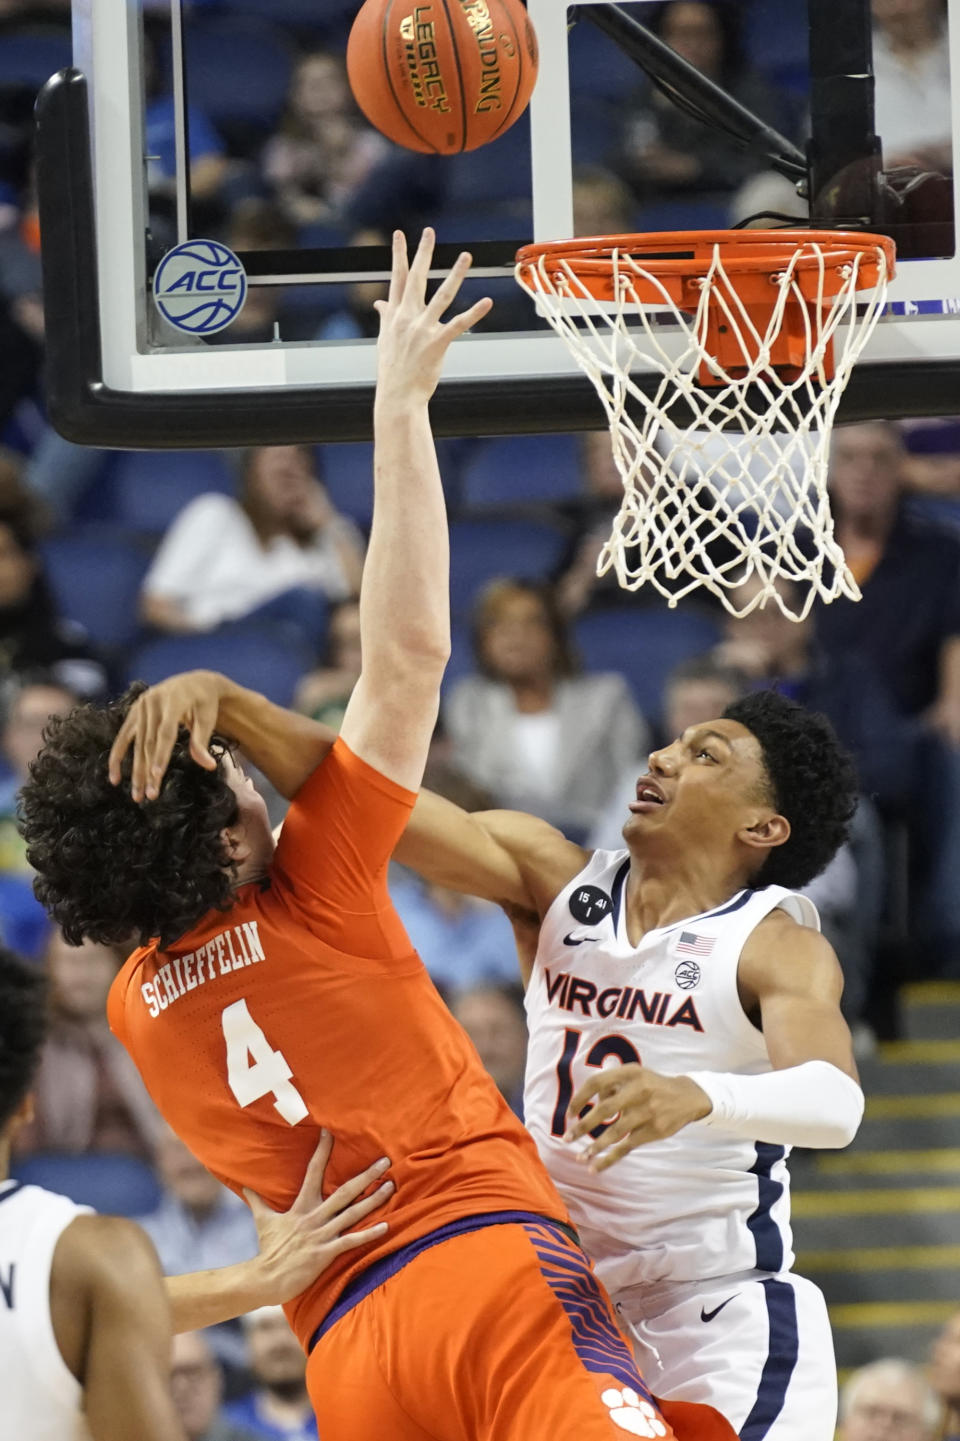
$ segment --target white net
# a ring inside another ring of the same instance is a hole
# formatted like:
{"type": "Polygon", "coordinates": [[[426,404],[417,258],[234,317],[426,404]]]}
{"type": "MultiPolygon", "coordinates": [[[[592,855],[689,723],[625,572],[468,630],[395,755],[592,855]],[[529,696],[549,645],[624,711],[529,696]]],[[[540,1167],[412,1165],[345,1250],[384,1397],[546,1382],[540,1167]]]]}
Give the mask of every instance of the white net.
{"type": "Polygon", "coordinates": [[[620,585],[630,591],[649,583],[673,605],[689,592],[706,587],[736,616],[772,600],[792,619],[803,619],[815,601],[861,596],[836,539],[826,492],[830,439],[837,406],[848,377],[881,314],[886,292],[887,258],[880,244],[853,252],[842,266],[829,261],[829,247],[800,239],[771,276],[773,304],[762,330],[724,266],[719,243],[703,273],[690,282],[699,290],[695,311],[677,305],[677,288],[621,249],[610,253],[613,300],[599,303],[573,262],[558,255],[518,263],[516,276],[596,387],[606,412],[625,497],[597,566],[600,576],[613,567],[620,585]],[[771,352],[800,313],[804,318],[799,363],[780,373],[772,368],[771,352]],[[754,575],[762,582],[739,608],[734,591],[754,575]],[[711,353],[718,324],[726,337],[726,365],[711,353]],[[797,583],[795,588],[777,589],[781,577],[797,583]],[[636,384],[634,374],[647,376],[645,389],[636,384]]]}

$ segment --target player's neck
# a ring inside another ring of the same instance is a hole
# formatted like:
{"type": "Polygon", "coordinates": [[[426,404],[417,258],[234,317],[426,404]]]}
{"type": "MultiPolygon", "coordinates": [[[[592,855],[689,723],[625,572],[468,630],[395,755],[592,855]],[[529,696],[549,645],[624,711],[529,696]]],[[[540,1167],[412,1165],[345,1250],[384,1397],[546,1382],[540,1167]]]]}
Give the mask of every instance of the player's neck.
{"type": "Polygon", "coordinates": [[[695,861],[689,868],[659,864],[654,860],[632,855],[626,890],[626,916],[628,937],[635,946],[646,932],[716,909],[743,888],[740,876],[719,874],[715,871],[704,871],[695,861]]]}

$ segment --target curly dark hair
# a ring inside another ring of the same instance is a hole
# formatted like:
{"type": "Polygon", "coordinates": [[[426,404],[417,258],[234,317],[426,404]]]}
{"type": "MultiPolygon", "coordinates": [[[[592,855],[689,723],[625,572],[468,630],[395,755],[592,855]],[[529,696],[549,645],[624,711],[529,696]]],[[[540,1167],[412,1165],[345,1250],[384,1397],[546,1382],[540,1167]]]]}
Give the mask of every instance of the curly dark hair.
{"type": "Polygon", "coordinates": [[[812,712],[772,690],[757,691],[728,705],[723,717],[744,725],[758,740],[771,791],[771,799],[778,812],[790,822],[791,834],[785,843],[772,849],[749,885],[755,888],[774,884],[797,890],[822,872],[847,838],[857,803],[857,778],[852,759],[841,746],[828,719],[820,713],[812,712]]]}
{"type": "Polygon", "coordinates": [[[27,844],[27,859],[36,872],[34,891],[72,945],[88,939],[106,944],[143,943],[156,936],[165,947],[213,908],[228,909],[236,872],[224,849],[221,832],[237,820],[238,802],[223,773],[222,757],[229,748],[227,741],[215,737],[210,748],[219,761],[216,771],[203,770],[189,756],[189,732],[181,727],[158,799],[137,805],[129,795],[130,753],[125,760],[123,781],[114,788],[108,777],[107,762],[112,743],[135,698],[147,687],[137,682],[117,701],[105,706],[83,705],[48,722],[43,746],[20,793],[20,827],[27,844]]]}
{"type": "Polygon", "coordinates": [[[30,1089],[36,1073],[47,1028],[47,984],[43,973],[39,968],[27,965],[6,948],[0,947],[0,1129],[4,1128],[30,1089]]]}

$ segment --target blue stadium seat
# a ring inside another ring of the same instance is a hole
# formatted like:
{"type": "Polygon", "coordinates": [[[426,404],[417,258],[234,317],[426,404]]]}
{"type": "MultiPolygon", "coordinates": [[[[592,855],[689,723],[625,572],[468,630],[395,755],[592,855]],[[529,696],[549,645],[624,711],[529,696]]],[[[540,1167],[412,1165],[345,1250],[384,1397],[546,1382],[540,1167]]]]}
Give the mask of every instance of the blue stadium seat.
{"type": "Polygon", "coordinates": [[[583,492],[579,439],[575,436],[553,434],[510,437],[481,442],[464,465],[462,480],[462,499],[466,509],[523,504],[554,503],[579,497],[583,492]]]}
{"type": "Polygon", "coordinates": [[[125,1154],[95,1153],[72,1155],[50,1152],[37,1154],[13,1161],[12,1176],[25,1184],[37,1185],[68,1197],[76,1203],[89,1206],[101,1213],[132,1217],[141,1216],[155,1209],[161,1198],[160,1186],[152,1169],[142,1160],[125,1154]]]}
{"type": "Polygon", "coordinates": [[[189,21],[185,38],[191,99],[227,137],[238,129],[266,134],[276,125],[284,108],[294,60],[294,51],[281,31],[252,17],[196,16],[189,21]]]}
{"type": "Polygon", "coordinates": [[[321,475],[334,506],[362,526],[368,526],[372,515],[373,495],[373,445],[368,442],[323,444],[317,448],[321,475]]]}
{"type": "Polygon", "coordinates": [[[183,508],[200,494],[215,492],[234,495],[237,488],[236,476],[222,452],[211,450],[195,451],[123,451],[105,482],[107,515],[110,520],[129,529],[158,535],[163,533],[183,508]]]}
{"type": "Polygon", "coordinates": [[[643,713],[654,722],[660,717],[664,684],[671,670],[680,662],[708,651],[721,639],[720,626],[708,615],[688,610],[671,609],[664,605],[646,606],[639,604],[591,612],[580,618],[574,626],[574,639],[586,671],[619,671],[625,676],[643,713]]]}
{"type": "Polygon", "coordinates": [[[445,204],[453,208],[477,203],[493,197],[499,205],[508,200],[529,198],[531,190],[531,168],[529,119],[525,114],[501,137],[474,151],[452,156],[446,161],[448,186],[445,204]]]}
{"type": "Polygon", "coordinates": [[[459,618],[467,616],[479,589],[495,577],[506,576],[528,579],[547,579],[558,566],[567,544],[567,538],[563,531],[551,524],[530,520],[463,519],[452,523],[450,529],[451,553],[451,604],[454,615],[459,618]]]}
{"type": "Polygon", "coordinates": [[[809,94],[809,30],[806,4],[784,5],[772,3],[768,0],[753,1],[745,7],[744,45],[748,62],[756,69],[779,91],[787,91],[806,102],[809,94]]]}
{"type": "MultiPolygon", "coordinates": [[[[579,20],[570,32],[568,41],[570,86],[572,92],[605,97],[612,101],[620,101],[648,83],[643,71],[619,46],[615,41],[586,20],[579,20]]],[[[642,12],[636,18],[644,19],[642,12]]]]}
{"type": "Polygon", "coordinates": [[[72,47],[69,29],[26,25],[22,27],[5,27],[0,35],[0,87],[21,86],[39,90],[54,73],[72,64],[72,47]]]}
{"type": "Polygon", "coordinates": [[[138,596],[150,559],[148,551],[127,537],[92,532],[77,531],[47,540],[42,547],[42,555],[57,606],[65,617],[82,625],[94,643],[107,649],[115,649],[131,643],[139,629],[138,596]]]}
{"type": "Polygon", "coordinates": [[[303,674],[315,664],[315,658],[306,645],[293,638],[286,627],[254,622],[247,624],[240,622],[207,634],[159,637],[142,644],[130,657],[127,667],[127,681],[139,680],[154,684],[176,673],[197,668],[218,670],[240,684],[260,692],[276,704],[287,706],[291,703],[296,685],[303,674]]]}

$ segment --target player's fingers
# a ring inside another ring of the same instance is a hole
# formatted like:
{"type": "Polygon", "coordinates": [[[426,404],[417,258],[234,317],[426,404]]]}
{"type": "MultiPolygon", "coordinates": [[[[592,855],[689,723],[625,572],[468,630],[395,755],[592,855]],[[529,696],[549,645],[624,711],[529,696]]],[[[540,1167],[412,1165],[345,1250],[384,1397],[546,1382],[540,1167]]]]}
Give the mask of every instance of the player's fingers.
{"type": "Polygon", "coordinates": [[[593,1143],[580,1154],[579,1160],[589,1164],[596,1157],[607,1150],[637,1127],[637,1118],[628,1119],[622,1115],[605,1121],[598,1121],[598,1124],[604,1124],[606,1128],[600,1136],[594,1139],[593,1143]]]}
{"type": "Polygon", "coordinates": [[[171,756],[178,732],[177,718],[170,713],[166,713],[161,718],[150,744],[147,762],[146,791],[147,799],[152,800],[158,797],[161,783],[171,756]]]}
{"type": "Polygon", "coordinates": [[[392,1180],[386,1179],[371,1195],[355,1202],[330,1219],[324,1227],[324,1232],[331,1237],[339,1235],[348,1230],[355,1224],[388,1201],[395,1191],[395,1186],[392,1180]]]}
{"type": "MultiPolygon", "coordinates": [[[[402,231],[394,230],[392,240],[392,259],[391,276],[388,294],[388,304],[392,306],[398,304],[404,296],[409,269],[408,264],[406,239],[402,231]]],[[[376,308],[381,311],[382,302],[376,302],[376,308]]]]}
{"type": "Polygon", "coordinates": [[[390,1226],[385,1222],[381,1222],[358,1232],[354,1232],[339,1237],[329,1244],[331,1253],[335,1255],[367,1244],[380,1238],[388,1232],[390,1226]]]}
{"type": "Polygon", "coordinates": [[[428,277],[434,249],[435,233],[431,227],[425,227],[413,260],[410,265],[404,293],[404,300],[415,306],[418,311],[423,305],[428,277]]]}
{"type": "Polygon", "coordinates": [[[194,712],[191,723],[190,740],[190,753],[193,760],[204,768],[210,770],[216,769],[217,762],[209,749],[209,743],[215,727],[217,714],[217,707],[208,703],[200,703],[194,712]]]}
{"type": "Polygon", "coordinates": [[[249,1188],[242,1188],[242,1193],[250,1210],[255,1222],[268,1215],[276,1215],[272,1208],[267,1205],[263,1198],[249,1188]]]}
{"type": "Polygon", "coordinates": [[[362,1172],[346,1181],[327,1198],[320,1209],[325,1217],[333,1217],[349,1206],[372,1184],[380,1179],[391,1163],[389,1158],[383,1156],[362,1172]]]}
{"type": "Polygon", "coordinates": [[[478,301],[466,311],[450,320],[445,327],[445,332],[450,342],[454,340],[468,331],[493,309],[493,300],[489,297],[484,297],[478,301]]]}
{"type": "Polygon", "coordinates": [[[425,312],[427,318],[438,321],[453,301],[456,296],[472,262],[472,257],[466,252],[462,252],[431,298],[425,312]]]}
{"type": "Polygon", "coordinates": [[[642,1129],[635,1129],[616,1145],[595,1160],[590,1165],[590,1170],[595,1173],[602,1172],[615,1164],[630,1152],[652,1138],[647,1136],[642,1129]]]}
{"type": "Polygon", "coordinates": [[[155,722],[152,712],[151,693],[147,692],[139,703],[139,710],[133,748],[133,755],[131,769],[131,792],[134,800],[139,803],[144,798],[147,775],[147,758],[155,727],[155,722]]]}
{"type": "Polygon", "coordinates": [[[581,1110],[586,1106],[602,1100],[612,1093],[616,1087],[616,1080],[609,1075],[601,1072],[584,1082],[576,1091],[572,1097],[568,1106],[568,1115],[578,1116],[581,1110]]]}
{"type": "Polygon", "coordinates": [[[310,1160],[299,1191],[291,1209],[296,1210],[307,1208],[311,1209],[322,1201],[322,1185],[326,1166],[332,1150],[333,1138],[326,1128],[321,1128],[319,1141],[310,1160]]]}
{"type": "Polygon", "coordinates": [[[122,768],[124,759],[133,741],[136,729],[136,720],[133,708],[123,722],[118,732],[110,751],[108,759],[108,775],[112,784],[117,786],[122,778],[122,768]]]}

